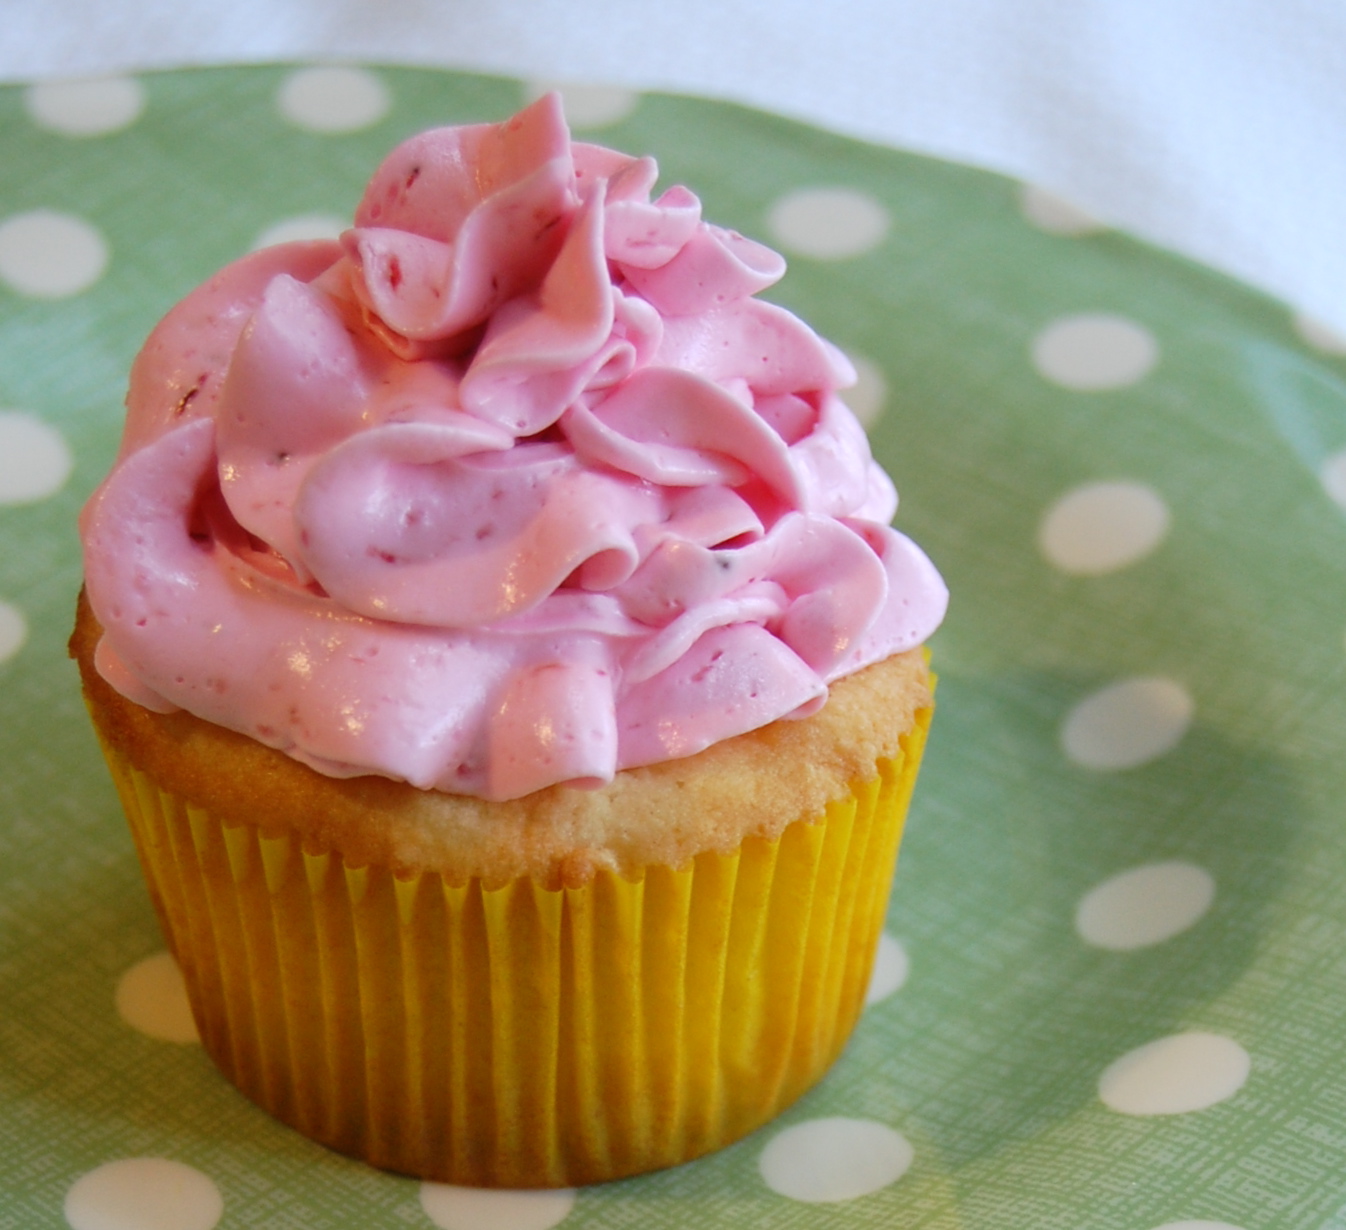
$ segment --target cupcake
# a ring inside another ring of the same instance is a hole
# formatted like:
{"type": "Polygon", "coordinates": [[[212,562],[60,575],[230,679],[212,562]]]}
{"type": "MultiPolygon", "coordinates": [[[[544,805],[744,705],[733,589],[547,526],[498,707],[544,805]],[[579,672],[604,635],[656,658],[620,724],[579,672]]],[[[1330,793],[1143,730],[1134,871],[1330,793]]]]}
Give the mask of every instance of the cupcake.
{"type": "Polygon", "coordinates": [[[702,220],[698,198],[679,185],[654,196],[655,162],[571,141],[556,97],[545,97],[503,124],[434,129],[403,143],[381,164],[340,241],[285,244],[243,257],[190,294],[157,326],[132,368],[123,448],[81,517],[86,579],[72,643],[92,716],[208,1054],[247,1096],[312,1139],[383,1168],[455,1184],[524,1187],[586,1184],[676,1164],[732,1142],[775,1115],[820,1078],[845,1043],[862,1005],[932,705],[924,642],[943,616],[947,591],[925,555],[889,525],[897,497],[837,392],[855,378],[847,359],[789,312],[756,297],[785,271],[775,252],[702,220]]]}

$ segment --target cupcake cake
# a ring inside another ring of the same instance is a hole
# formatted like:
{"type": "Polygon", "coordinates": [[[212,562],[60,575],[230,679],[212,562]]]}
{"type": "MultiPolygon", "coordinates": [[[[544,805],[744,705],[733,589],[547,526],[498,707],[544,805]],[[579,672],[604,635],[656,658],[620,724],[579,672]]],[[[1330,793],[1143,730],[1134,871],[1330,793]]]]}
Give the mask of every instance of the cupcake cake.
{"type": "Polygon", "coordinates": [[[556,97],[544,98],[503,124],[437,129],[405,141],[380,166],[341,240],[278,245],[231,264],[173,308],[133,365],[122,451],[81,518],[86,580],[71,648],[169,946],[180,963],[206,1051],[244,1094],[312,1139],[381,1167],[450,1183],[522,1187],[584,1184],[676,1164],[731,1142],[765,1122],[818,1080],[845,1044],[862,1004],[932,704],[924,642],[943,616],[947,591],[923,552],[889,526],[897,496],[837,392],[855,378],[848,360],[792,314],[757,297],[785,272],[775,252],[702,220],[699,199],[679,185],[655,195],[655,162],[571,141],[556,97]]]}

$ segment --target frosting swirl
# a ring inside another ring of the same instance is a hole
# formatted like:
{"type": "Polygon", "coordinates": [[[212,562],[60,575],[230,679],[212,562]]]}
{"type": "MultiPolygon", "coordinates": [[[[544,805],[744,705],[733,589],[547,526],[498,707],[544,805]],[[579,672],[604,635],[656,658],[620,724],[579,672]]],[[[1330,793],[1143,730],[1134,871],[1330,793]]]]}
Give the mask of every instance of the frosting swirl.
{"type": "Polygon", "coordinates": [[[87,594],[104,631],[96,662],[112,686],[153,710],[183,709],[272,745],[330,775],[381,773],[423,787],[505,800],[556,783],[600,785],[620,769],[688,755],[716,741],[822,705],[829,681],[922,642],[941,621],[948,594],[928,558],[889,525],[897,497],[836,390],[855,378],[848,360],[789,312],[753,297],[781,277],[785,262],[767,247],[702,221],[697,197],[677,186],[652,199],[655,162],[572,141],[553,95],[504,123],[432,130],[403,143],[380,166],[341,241],[280,245],[231,264],[178,305],[155,330],[134,365],[119,462],[83,512],[87,594]]]}

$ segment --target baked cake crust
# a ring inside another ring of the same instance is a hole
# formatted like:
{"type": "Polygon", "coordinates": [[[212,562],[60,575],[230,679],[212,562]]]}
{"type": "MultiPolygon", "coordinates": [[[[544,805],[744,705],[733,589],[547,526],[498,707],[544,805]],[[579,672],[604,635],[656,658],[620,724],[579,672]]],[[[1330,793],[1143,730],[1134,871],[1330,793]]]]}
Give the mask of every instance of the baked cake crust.
{"type": "Polygon", "coordinates": [[[891,657],[832,683],[827,703],[808,719],[782,720],[711,746],[693,756],[620,772],[610,784],[596,791],[556,785],[504,803],[431,791],[375,775],[329,778],[275,749],[182,711],[166,715],[151,712],[115,692],[93,666],[101,630],[82,593],[69,651],[80,667],[85,697],[99,735],[165,789],[208,808],[227,825],[252,824],[267,834],[296,830],[310,852],[339,850],[348,866],[379,865],[404,875],[436,870],[451,884],[477,877],[489,888],[528,874],[548,887],[578,887],[603,868],[633,877],[648,865],[682,867],[701,852],[731,852],[750,834],[769,839],[798,816],[821,815],[829,802],[850,796],[852,783],[872,779],[878,758],[895,756],[918,711],[932,704],[926,652],[920,647],[891,657]]]}

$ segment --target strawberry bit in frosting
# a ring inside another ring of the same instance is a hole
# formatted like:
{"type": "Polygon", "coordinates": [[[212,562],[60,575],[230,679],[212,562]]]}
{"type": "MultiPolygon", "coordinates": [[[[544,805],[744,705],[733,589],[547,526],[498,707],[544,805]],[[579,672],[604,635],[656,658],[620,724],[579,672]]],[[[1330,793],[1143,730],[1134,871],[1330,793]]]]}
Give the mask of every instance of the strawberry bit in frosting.
{"type": "Polygon", "coordinates": [[[331,775],[384,774],[422,787],[506,800],[555,783],[598,786],[620,769],[680,757],[738,733],[818,709],[832,680],[924,641],[943,617],[947,591],[926,556],[888,525],[897,497],[836,390],[855,378],[847,359],[787,311],[753,298],[785,271],[775,252],[701,220],[698,199],[678,186],[651,200],[655,163],[571,141],[555,97],[544,98],[505,124],[434,130],[405,142],[382,164],[341,242],[280,245],[233,263],[180,303],[155,330],[133,370],[122,456],[82,517],[88,596],[105,631],[96,661],[111,685],[152,710],[181,709],[247,734],[331,775]]]}

